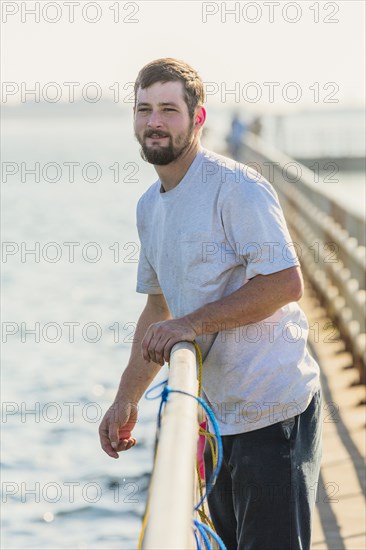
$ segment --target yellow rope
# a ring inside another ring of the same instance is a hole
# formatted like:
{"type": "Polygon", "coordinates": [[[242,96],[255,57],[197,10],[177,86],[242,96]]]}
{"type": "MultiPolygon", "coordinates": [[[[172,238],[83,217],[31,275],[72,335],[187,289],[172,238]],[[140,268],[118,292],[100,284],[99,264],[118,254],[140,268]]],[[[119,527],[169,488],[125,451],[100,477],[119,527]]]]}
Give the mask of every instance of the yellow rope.
{"type": "MultiPolygon", "coordinates": [[[[218,445],[214,446],[214,441],[216,441],[216,436],[204,429],[200,425],[199,430],[199,435],[204,435],[210,446],[213,465],[212,464],[213,470],[216,468],[218,457],[218,445]]],[[[202,387],[202,369],[203,363],[202,358],[202,354],[200,349],[195,340],[193,343],[197,353],[198,361],[198,396],[201,397],[202,387]]],[[[215,533],[216,531],[212,522],[206,513],[204,507],[204,503],[202,503],[201,508],[197,510],[201,521],[205,524],[209,526],[215,533]]],[[[202,500],[203,494],[203,486],[201,477],[200,472],[198,460],[197,459],[196,466],[199,489],[199,494],[200,500],[202,500]]]]}
{"type": "MultiPolygon", "coordinates": [[[[210,519],[207,515],[204,509],[204,503],[202,503],[201,507],[202,508],[197,510],[198,513],[202,522],[209,526],[214,530],[215,530],[211,520],[210,519]]],[[[196,464],[196,468],[198,480],[199,490],[199,496],[200,500],[202,499],[203,495],[203,487],[202,480],[200,474],[199,464],[197,460],[196,464]]]]}
{"type": "Polygon", "coordinates": [[[202,364],[203,364],[201,351],[199,347],[195,341],[193,341],[194,346],[196,350],[198,358],[198,396],[201,397],[202,385],[202,364]]]}
{"type": "Polygon", "coordinates": [[[216,436],[213,434],[204,430],[201,428],[200,430],[202,431],[202,435],[205,435],[206,439],[208,442],[210,446],[213,464],[213,468],[215,468],[217,464],[218,457],[217,444],[215,447],[214,442],[215,441],[216,443],[216,436]]]}
{"type": "Polygon", "coordinates": [[[149,513],[149,499],[148,499],[143,519],[142,524],[141,530],[138,543],[138,550],[142,550],[142,545],[144,537],[147,524],[148,517],[149,513]]]}

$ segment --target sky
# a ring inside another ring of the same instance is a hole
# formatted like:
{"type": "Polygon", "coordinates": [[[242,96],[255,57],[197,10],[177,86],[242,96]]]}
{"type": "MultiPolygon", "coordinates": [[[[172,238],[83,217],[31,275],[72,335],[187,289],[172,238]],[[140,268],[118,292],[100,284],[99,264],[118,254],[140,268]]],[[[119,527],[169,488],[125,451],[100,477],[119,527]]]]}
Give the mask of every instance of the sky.
{"type": "Polygon", "coordinates": [[[140,68],[151,60],[162,57],[174,57],[185,60],[197,69],[205,83],[208,101],[213,105],[226,104],[245,105],[249,110],[284,111],[312,108],[332,109],[363,105],[365,94],[365,5],[364,1],[343,0],[334,2],[300,0],[296,2],[278,1],[229,2],[169,1],[54,1],[1,1],[2,38],[1,45],[2,103],[34,101],[34,96],[22,96],[22,91],[39,86],[41,101],[44,89],[46,96],[69,102],[71,87],[64,82],[75,82],[75,98],[79,97],[83,87],[88,98],[100,90],[103,98],[128,103],[132,84],[140,68]],[[90,82],[98,83],[96,87],[88,86],[90,82]],[[56,87],[50,87],[49,82],[56,82],[56,87]]]}

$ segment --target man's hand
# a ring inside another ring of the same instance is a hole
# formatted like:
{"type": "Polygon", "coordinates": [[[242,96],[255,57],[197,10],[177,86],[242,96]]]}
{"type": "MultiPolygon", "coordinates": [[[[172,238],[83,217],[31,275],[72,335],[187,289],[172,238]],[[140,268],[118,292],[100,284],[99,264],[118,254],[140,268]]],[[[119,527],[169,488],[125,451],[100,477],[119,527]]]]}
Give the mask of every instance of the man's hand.
{"type": "Polygon", "coordinates": [[[110,456],[114,458],[119,458],[118,452],[128,450],[136,444],[136,439],[131,437],[131,433],[137,421],[137,414],[138,408],[136,403],[125,403],[115,402],[108,410],[104,416],[99,428],[99,433],[101,445],[104,451],[110,456]]]}
{"type": "Polygon", "coordinates": [[[144,337],[150,326],[172,318],[163,294],[160,295],[149,295],[145,307],[138,320],[134,336],[130,358],[127,366],[122,375],[117,393],[113,403],[104,416],[99,428],[99,435],[102,448],[111,457],[118,458],[118,452],[128,450],[136,444],[136,439],[130,435],[137,421],[138,411],[138,402],[154,378],[161,368],[159,364],[147,365],[141,354],[141,345],[144,337]]]}
{"type": "Polygon", "coordinates": [[[187,341],[191,342],[195,340],[197,333],[194,329],[192,324],[185,318],[178,318],[180,319],[169,320],[152,324],[148,329],[141,345],[142,349],[143,358],[148,362],[152,361],[160,365],[164,365],[164,362],[168,362],[170,358],[170,353],[173,346],[177,343],[183,341],[187,341]]]}

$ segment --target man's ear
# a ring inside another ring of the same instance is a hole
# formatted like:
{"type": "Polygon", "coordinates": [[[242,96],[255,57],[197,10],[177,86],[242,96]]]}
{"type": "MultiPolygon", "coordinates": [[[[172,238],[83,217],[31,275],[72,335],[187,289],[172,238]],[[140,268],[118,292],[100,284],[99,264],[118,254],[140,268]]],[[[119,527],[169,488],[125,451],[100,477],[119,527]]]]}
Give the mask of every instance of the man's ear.
{"type": "Polygon", "coordinates": [[[198,108],[197,109],[195,115],[195,126],[198,127],[202,127],[205,122],[206,118],[206,111],[204,107],[202,106],[198,108]]]}

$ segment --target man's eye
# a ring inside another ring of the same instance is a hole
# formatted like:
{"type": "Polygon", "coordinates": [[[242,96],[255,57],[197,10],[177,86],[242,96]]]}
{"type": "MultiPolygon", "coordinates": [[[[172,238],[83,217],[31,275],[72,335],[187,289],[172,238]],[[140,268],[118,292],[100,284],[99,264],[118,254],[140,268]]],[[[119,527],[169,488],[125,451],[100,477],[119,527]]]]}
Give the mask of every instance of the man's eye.
{"type": "Polygon", "coordinates": [[[168,111],[176,111],[176,109],[170,108],[166,108],[163,110],[168,111]]]}
{"type": "Polygon", "coordinates": [[[140,112],[144,112],[149,110],[146,108],[139,108],[138,111],[140,112]]]}

